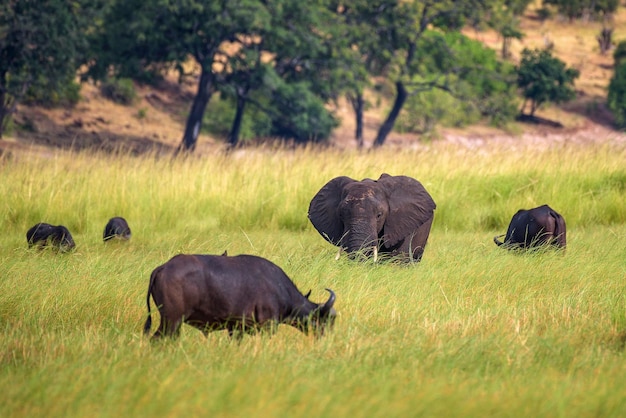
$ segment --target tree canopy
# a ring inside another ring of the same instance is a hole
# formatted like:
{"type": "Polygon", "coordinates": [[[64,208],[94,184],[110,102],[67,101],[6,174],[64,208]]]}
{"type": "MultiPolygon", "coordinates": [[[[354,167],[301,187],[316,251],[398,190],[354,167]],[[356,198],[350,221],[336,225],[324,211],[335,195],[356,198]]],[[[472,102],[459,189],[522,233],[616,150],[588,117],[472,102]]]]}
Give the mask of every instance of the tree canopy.
{"type": "Polygon", "coordinates": [[[564,62],[553,56],[549,50],[534,50],[524,49],[522,52],[522,58],[518,68],[518,77],[517,82],[518,86],[522,91],[525,99],[521,111],[523,115],[527,104],[530,100],[530,109],[529,116],[534,116],[535,112],[542,104],[550,102],[557,103],[569,101],[575,97],[574,82],[580,73],[577,69],[571,68],[567,68],[564,62]]]}
{"type": "Polygon", "coordinates": [[[42,2],[31,0],[9,0],[0,3],[0,138],[17,105],[27,94],[32,89],[53,91],[74,78],[87,50],[87,43],[84,37],[92,7],[88,0],[69,2],[62,0],[53,0],[42,2]]]}

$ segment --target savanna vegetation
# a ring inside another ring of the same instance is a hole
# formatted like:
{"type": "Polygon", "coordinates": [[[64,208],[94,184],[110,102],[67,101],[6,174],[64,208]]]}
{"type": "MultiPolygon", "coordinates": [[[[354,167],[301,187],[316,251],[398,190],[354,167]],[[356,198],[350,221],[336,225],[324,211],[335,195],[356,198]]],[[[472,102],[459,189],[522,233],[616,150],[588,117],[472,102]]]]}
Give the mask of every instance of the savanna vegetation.
{"type": "Polygon", "coordinates": [[[564,144],[541,147],[519,144],[515,151],[495,145],[479,150],[434,143],[419,151],[381,149],[366,154],[307,148],[246,150],[181,159],[59,152],[46,155],[16,155],[0,159],[0,328],[0,415],[4,417],[131,416],[387,416],[447,416],[617,417],[626,414],[624,345],[626,337],[626,151],[623,144],[564,144]],[[326,300],[325,286],[337,292],[338,319],[333,331],[319,340],[283,325],[274,336],[259,335],[232,342],[224,332],[204,336],[186,325],[180,339],[152,345],[142,334],[149,272],[177,253],[220,253],[261,255],[282,266],[302,291],[312,290],[312,300],[326,300]],[[326,181],[337,175],[377,178],[381,172],[414,176],[422,182],[438,204],[430,239],[422,263],[411,265],[334,260],[335,251],[306,220],[309,200],[326,181]],[[504,232],[514,211],[548,203],[567,219],[568,250],[513,254],[495,246],[491,237],[504,232]],[[66,255],[26,248],[25,230],[40,220],[68,226],[75,238],[77,249],[66,255]],[[130,242],[102,243],[102,230],[108,218],[124,215],[134,232],[130,242]]]}

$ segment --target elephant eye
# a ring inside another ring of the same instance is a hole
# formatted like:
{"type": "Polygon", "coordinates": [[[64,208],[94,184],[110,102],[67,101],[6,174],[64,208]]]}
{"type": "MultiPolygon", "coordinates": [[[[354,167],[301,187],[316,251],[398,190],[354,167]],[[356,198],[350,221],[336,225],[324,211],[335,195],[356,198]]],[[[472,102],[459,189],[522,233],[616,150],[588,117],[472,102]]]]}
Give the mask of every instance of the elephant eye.
{"type": "Polygon", "coordinates": [[[382,212],[378,212],[376,216],[378,220],[379,219],[382,217],[382,214],[383,216],[382,212]]]}

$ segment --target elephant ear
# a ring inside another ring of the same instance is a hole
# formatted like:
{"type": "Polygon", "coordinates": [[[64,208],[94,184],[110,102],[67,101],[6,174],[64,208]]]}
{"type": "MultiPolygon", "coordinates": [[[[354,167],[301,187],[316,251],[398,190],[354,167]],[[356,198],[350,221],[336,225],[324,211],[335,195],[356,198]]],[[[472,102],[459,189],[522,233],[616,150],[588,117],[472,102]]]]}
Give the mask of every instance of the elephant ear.
{"type": "Polygon", "coordinates": [[[341,176],[333,179],[323,186],[317,194],[313,198],[310,203],[308,214],[309,219],[318,232],[327,240],[333,244],[338,246],[345,228],[339,217],[337,210],[342,197],[342,193],[344,186],[356,181],[346,176],[341,176]]]}
{"type": "Polygon", "coordinates": [[[384,227],[384,239],[386,247],[390,247],[395,245],[405,238],[410,235],[422,225],[433,217],[436,205],[432,198],[420,182],[408,176],[391,176],[387,174],[382,174],[378,181],[387,193],[389,206],[389,213],[386,219],[384,227]]]}

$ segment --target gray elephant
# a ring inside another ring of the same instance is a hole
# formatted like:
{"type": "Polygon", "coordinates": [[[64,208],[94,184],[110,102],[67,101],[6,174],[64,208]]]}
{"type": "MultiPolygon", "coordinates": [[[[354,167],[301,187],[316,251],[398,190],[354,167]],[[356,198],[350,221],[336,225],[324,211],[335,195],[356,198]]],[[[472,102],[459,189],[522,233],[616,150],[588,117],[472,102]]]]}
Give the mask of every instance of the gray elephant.
{"type": "Polygon", "coordinates": [[[343,176],[332,179],[312,198],[309,208],[308,216],[312,224],[325,239],[340,248],[339,255],[343,249],[353,256],[358,251],[377,260],[379,252],[392,257],[399,257],[409,261],[420,261],[427,241],[433,220],[436,205],[432,198],[420,182],[407,176],[392,176],[383,173],[378,180],[366,179],[359,181],[343,176]]]}

